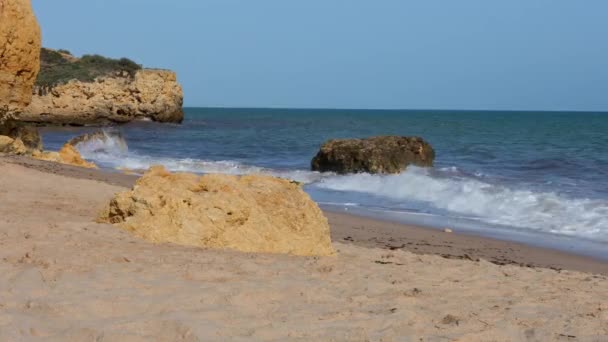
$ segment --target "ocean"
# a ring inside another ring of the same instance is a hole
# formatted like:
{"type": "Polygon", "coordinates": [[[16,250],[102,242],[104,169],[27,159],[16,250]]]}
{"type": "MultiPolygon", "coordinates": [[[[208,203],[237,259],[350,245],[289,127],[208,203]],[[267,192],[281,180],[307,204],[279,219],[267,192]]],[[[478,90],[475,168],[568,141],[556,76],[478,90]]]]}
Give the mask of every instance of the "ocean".
{"type": "MultiPolygon", "coordinates": [[[[175,171],[240,174],[266,173],[299,181],[314,200],[326,208],[438,228],[447,228],[482,235],[565,249],[573,249],[608,259],[608,113],[397,110],[234,109],[228,108],[185,108],[185,121],[180,125],[137,122],[116,127],[127,140],[128,149],[113,141],[100,146],[96,142],[79,147],[83,156],[106,168],[144,169],[156,163],[175,171]],[[354,174],[350,175],[323,174],[310,171],[310,162],[323,142],[332,138],[357,138],[377,135],[422,136],[436,151],[435,167],[431,168],[410,167],[399,175],[354,174]]],[[[71,137],[96,128],[42,128],[43,140],[47,149],[56,150],[71,137]]]]}

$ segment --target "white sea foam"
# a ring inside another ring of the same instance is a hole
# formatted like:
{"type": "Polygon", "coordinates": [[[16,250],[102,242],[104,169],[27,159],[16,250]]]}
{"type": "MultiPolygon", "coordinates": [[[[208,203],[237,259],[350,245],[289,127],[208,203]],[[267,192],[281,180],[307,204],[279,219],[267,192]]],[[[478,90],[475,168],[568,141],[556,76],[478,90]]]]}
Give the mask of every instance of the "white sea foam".
{"type": "Polygon", "coordinates": [[[99,155],[110,155],[115,157],[125,157],[128,153],[128,147],[126,141],[118,131],[102,130],[103,136],[98,137],[77,143],[76,146],[82,155],[86,158],[93,158],[99,155]]]}
{"type": "Polygon", "coordinates": [[[377,206],[373,199],[366,201],[360,196],[371,195],[375,198],[385,199],[399,207],[405,207],[401,203],[412,204],[452,217],[467,217],[489,223],[608,241],[608,201],[578,198],[571,198],[554,193],[512,188],[486,182],[484,178],[467,177],[462,175],[456,167],[440,169],[444,177],[434,175],[427,169],[411,167],[399,175],[376,175],[364,174],[346,175],[324,174],[303,170],[278,170],[265,168],[228,160],[216,161],[195,159],[159,158],[141,155],[129,151],[119,136],[109,135],[104,139],[81,144],[77,146],[85,158],[90,159],[105,167],[145,170],[154,165],[163,165],[172,171],[203,173],[245,174],[262,173],[295,180],[307,184],[312,191],[329,191],[347,194],[347,196],[340,196],[343,206],[377,206]]]}
{"type": "Polygon", "coordinates": [[[428,170],[410,166],[408,170],[398,175],[377,175],[361,174],[333,177],[320,180],[316,187],[337,191],[345,191],[363,193],[387,198],[393,201],[425,202],[429,207],[447,211],[456,215],[465,215],[490,223],[533,229],[539,231],[578,236],[608,241],[608,201],[602,200],[568,198],[552,192],[539,192],[523,189],[513,189],[472,179],[445,177],[447,178],[433,177],[428,170]]]}
{"type": "Polygon", "coordinates": [[[261,173],[294,180],[306,184],[312,183],[324,177],[329,177],[333,174],[324,174],[303,170],[275,170],[241,163],[236,161],[226,160],[215,161],[187,158],[152,157],[129,151],[126,143],[120,135],[105,131],[105,137],[100,139],[91,139],[76,146],[84,158],[92,160],[102,166],[119,169],[124,168],[135,170],[145,170],[154,165],[164,165],[169,171],[180,172],[236,174],[248,174],[261,173]]]}

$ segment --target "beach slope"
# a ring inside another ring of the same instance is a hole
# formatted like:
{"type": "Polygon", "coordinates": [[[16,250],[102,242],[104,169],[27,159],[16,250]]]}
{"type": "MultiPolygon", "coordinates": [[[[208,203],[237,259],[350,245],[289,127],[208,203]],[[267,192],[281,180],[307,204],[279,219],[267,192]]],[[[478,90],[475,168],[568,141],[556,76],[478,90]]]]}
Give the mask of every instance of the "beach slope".
{"type": "MultiPolygon", "coordinates": [[[[112,196],[132,183],[132,177],[108,174],[99,177],[99,171],[85,170],[38,161],[33,165],[14,158],[0,158],[0,292],[0,340],[28,340],[39,338],[54,340],[162,341],[247,340],[424,340],[500,341],[521,340],[603,340],[608,334],[608,279],[600,274],[509,265],[501,266],[482,259],[478,261],[449,259],[438,256],[334,242],[338,256],[312,257],[244,253],[148,243],[110,225],[94,223],[94,218],[112,196]]],[[[330,221],[334,226],[339,218],[334,217],[330,221]]]]}

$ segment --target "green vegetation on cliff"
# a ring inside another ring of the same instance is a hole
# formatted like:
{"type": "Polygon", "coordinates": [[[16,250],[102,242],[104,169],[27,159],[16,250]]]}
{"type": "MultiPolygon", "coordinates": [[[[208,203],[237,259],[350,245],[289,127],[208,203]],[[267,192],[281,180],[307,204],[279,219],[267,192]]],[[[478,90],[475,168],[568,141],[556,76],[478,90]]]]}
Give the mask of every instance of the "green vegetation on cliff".
{"type": "Polygon", "coordinates": [[[98,55],[85,55],[80,58],[73,57],[67,50],[54,50],[43,48],[41,50],[41,64],[39,73],[36,82],[36,86],[49,87],[66,83],[71,80],[76,80],[86,82],[92,82],[95,78],[103,76],[116,75],[128,76],[133,77],[137,71],[143,67],[127,58],[116,59],[108,58],[98,55]]]}

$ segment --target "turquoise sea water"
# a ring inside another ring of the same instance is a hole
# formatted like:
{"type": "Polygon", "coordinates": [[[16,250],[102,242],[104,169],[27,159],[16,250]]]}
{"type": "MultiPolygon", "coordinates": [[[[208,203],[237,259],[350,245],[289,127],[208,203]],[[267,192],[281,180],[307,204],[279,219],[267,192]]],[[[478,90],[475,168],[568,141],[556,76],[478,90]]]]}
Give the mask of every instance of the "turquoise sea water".
{"type": "MultiPolygon", "coordinates": [[[[357,211],[407,222],[476,231],[486,235],[507,237],[521,235],[520,239],[551,239],[562,236],[579,241],[594,242],[600,251],[608,245],[608,113],[527,112],[328,110],[187,108],[183,125],[173,125],[139,122],[118,127],[128,141],[128,151],[112,146],[80,146],[82,154],[106,167],[144,168],[160,163],[175,171],[239,173],[264,172],[305,182],[305,189],[318,203],[339,210],[357,211]],[[430,169],[412,167],[401,174],[384,176],[363,174],[343,176],[310,172],[310,160],[326,139],[365,137],[375,135],[418,135],[429,141],[436,151],[435,167],[430,169]]],[[[91,128],[65,128],[61,129],[45,129],[43,135],[47,148],[56,149],[71,136],[91,128]]]]}

